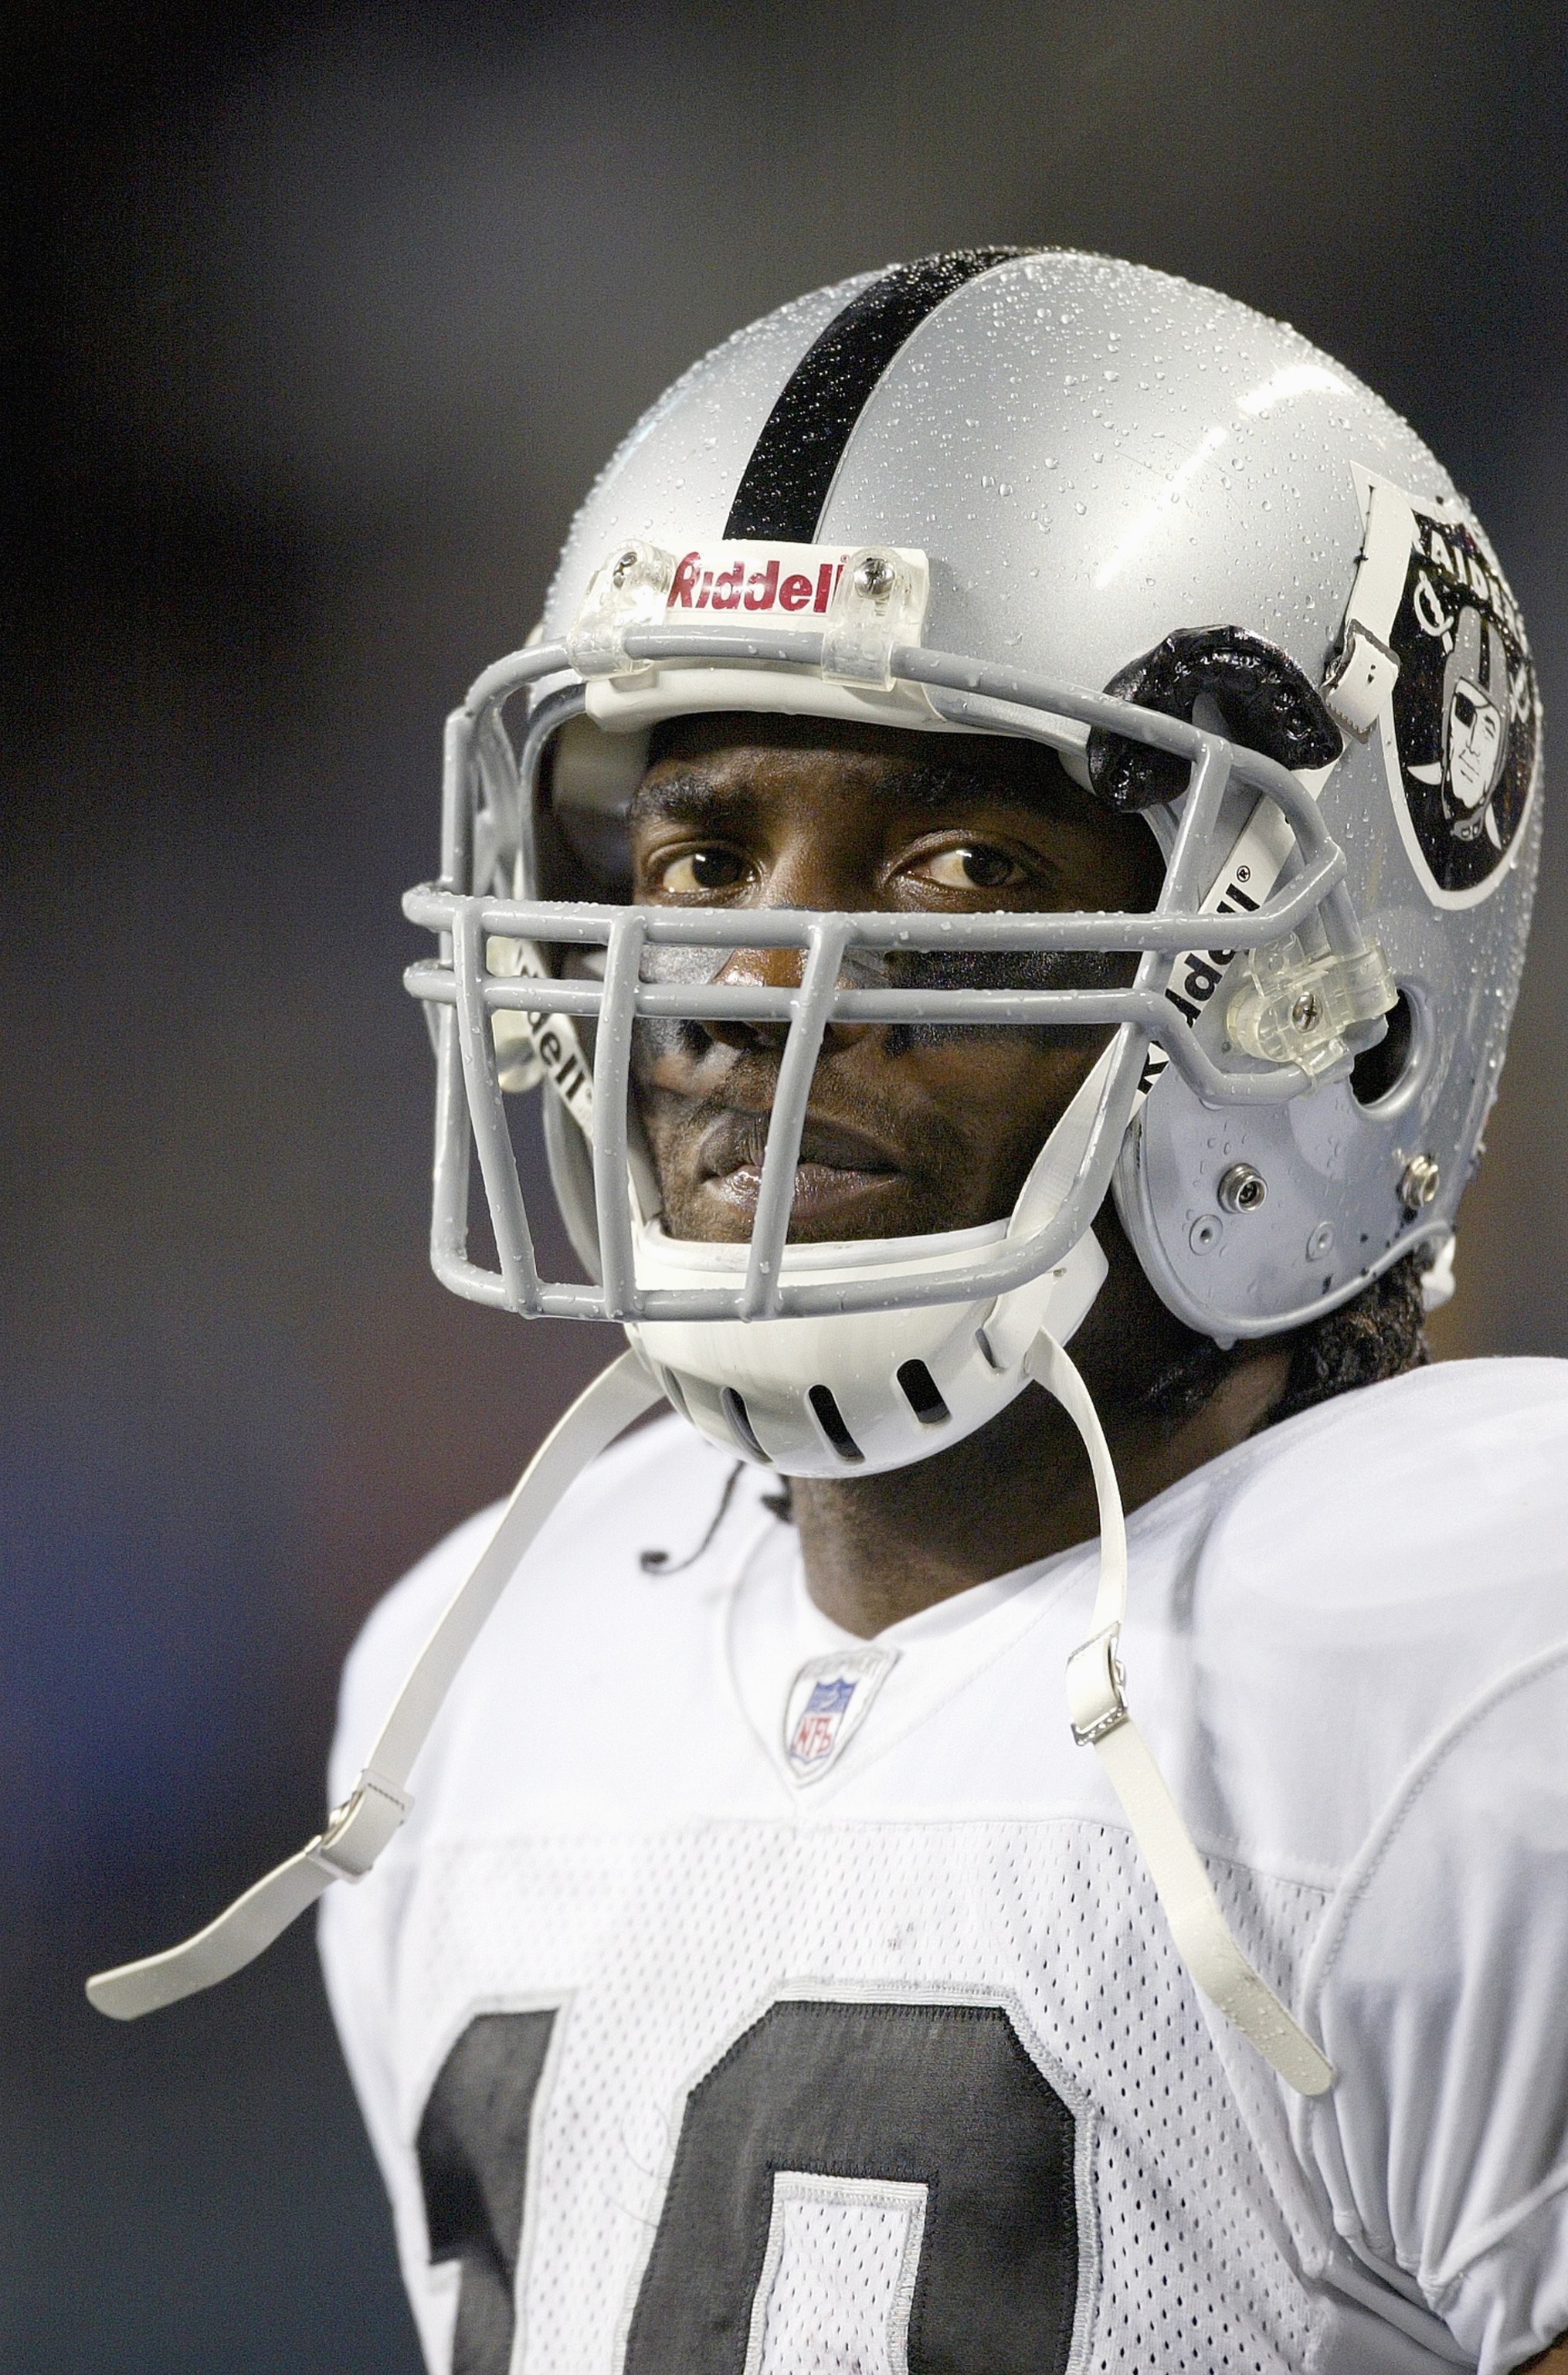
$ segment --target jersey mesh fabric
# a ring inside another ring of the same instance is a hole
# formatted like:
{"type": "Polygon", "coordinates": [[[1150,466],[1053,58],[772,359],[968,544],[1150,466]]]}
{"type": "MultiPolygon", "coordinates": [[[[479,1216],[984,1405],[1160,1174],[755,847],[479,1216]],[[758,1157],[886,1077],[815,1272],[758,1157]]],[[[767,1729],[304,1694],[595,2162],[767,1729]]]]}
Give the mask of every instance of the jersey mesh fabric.
{"type": "MultiPolygon", "coordinates": [[[[808,1790],[793,1785],[782,1747],[789,1607],[754,1625],[749,1684],[735,1660],[735,1613],[749,1590],[788,1583],[791,1535],[757,1506],[766,1480],[746,1479],[711,1550],[678,1577],[650,1578],[639,1549],[685,1540],[716,1503],[729,1469],[672,1422],[622,1444],[573,1489],[498,1609],[414,1775],[415,1812],[375,1873],[325,1899],[323,1937],[333,2005],[394,2204],[406,2276],[435,2375],[451,2366],[454,2268],[430,2270],[415,2142],[430,2091],[459,2037],[483,2013],[552,2009],[556,2027],[532,2113],[512,2375],[617,2375],[669,2192],[682,2120],[726,2053],[791,2000],[996,2007],[1078,2125],[1083,2310],[1072,2373],[1415,2375],[1517,2369],[1568,2325],[1568,2087],[1561,1736],[1568,1695],[1568,1369],[1525,1361],[1439,1367],[1341,1400],[1212,1463],[1132,1516],[1127,1649],[1132,1698],[1244,1952],[1323,2038],[1341,2077],[1308,2112],[1193,1991],[1098,1765],[1066,1735],[1062,1663],[1089,1626],[1093,1550],[1065,1554],[1013,1589],[891,1630],[897,1660],[845,1755],[808,1790]]],[[[332,1781],[341,1797],[414,1648],[485,1536],[477,1521],[388,1599],[352,1660],[332,1781]]],[[[887,2337],[883,2265],[860,2279],[841,2203],[777,2261],[778,2355],[808,2353],[818,2286],[841,2286],[843,2332],[887,2337]]]]}
{"type": "Polygon", "coordinates": [[[917,2245],[922,2201],[867,2198],[867,2191],[822,2184],[795,2173],[783,2173],[775,2181],[772,2228],[744,2375],[908,2375],[907,2334],[911,2245],[917,2245]]]}
{"type": "MultiPolygon", "coordinates": [[[[1306,2364],[1313,2309],[1186,1975],[1164,1937],[1136,1850],[1123,1833],[1097,1826],[996,1824],[888,1827],[723,1825],[614,1843],[574,1837],[453,1851],[423,1883],[412,1916],[419,1949],[402,1974],[399,2062],[424,2074],[399,2123],[411,2133],[429,2082],[475,2004],[560,2002],[565,2027],[554,2086],[536,2114],[518,2375],[614,2368],[688,2090],[770,2003],[795,1993],[1006,2002],[1027,2047],[1089,2089],[1100,2298],[1089,2366],[1104,2375],[1137,2369],[1291,2375],[1306,2364]],[[1111,1970],[1129,1975],[1125,1991],[1106,1986],[1111,1970]]],[[[1300,1920],[1302,1891],[1256,1883],[1255,1909],[1271,1928],[1300,1920]]],[[[405,2237],[411,2280],[423,2286],[423,2244],[417,2231],[405,2237]]]]}

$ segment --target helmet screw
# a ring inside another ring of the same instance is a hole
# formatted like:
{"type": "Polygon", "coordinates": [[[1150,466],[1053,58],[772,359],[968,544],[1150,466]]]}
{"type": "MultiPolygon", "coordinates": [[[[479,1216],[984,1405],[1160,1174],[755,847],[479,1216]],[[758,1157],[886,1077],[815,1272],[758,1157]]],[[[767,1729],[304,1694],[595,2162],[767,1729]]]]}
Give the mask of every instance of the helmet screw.
{"type": "Polygon", "coordinates": [[[1217,1195],[1221,1210],[1234,1213],[1244,1213],[1256,1211],[1265,1202],[1267,1193],[1267,1183],[1261,1175],[1248,1164],[1235,1164],[1224,1173],[1218,1185],[1217,1195]]]}
{"type": "Polygon", "coordinates": [[[1399,1200],[1406,1213],[1412,1216],[1432,1203],[1440,1189],[1441,1176],[1439,1165],[1431,1153],[1422,1153],[1412,1158],[1404,1170],[1399,1184],[1399,1200]]]}
{"type": "Polygon", "coordinates": [[[1306,990],[1298,995],[1291,1010],[1291,1021],[1297,1030],[1304,1033],[1313,1029],[1319,1020],[1320,1009],[1318,998],[1314,991],[1306,990]]]}
{"type": "Polygon", "coordinates": [[[855,589],[862,596],[876,601],[882,601],[890,591],[894,581],[894,572],[890,563],[881,555],[870,552],[858,563],[854,575],[855,589]]]}
{"type": "Polygon", "coordinates": [[[619,589],[624,586],[628,576],[636,564],[638,556],[634,548],[624,551],[619,556],[611,571],[611,583],[619,589]]]}

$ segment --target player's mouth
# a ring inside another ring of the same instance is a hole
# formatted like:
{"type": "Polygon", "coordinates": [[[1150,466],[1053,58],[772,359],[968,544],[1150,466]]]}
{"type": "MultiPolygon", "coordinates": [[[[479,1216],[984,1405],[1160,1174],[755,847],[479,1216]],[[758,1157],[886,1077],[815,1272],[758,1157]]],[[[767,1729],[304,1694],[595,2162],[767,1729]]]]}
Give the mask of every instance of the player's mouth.
{"type": "MultiPolygon", "coordinates": [[[[803,1132],[791,1206],[791,1223],[820,1224],[831,1217],[851,1222],[903,1178],[902,1165],[886,1146],[859,1131],[808,1117],[803,1132]]],[[[750,1219],[758,1201],[770,1117],[730,1110],[716,1117],[701,1134],[698,1165],[701,1185],[736,1212],[750,1219]]]]}

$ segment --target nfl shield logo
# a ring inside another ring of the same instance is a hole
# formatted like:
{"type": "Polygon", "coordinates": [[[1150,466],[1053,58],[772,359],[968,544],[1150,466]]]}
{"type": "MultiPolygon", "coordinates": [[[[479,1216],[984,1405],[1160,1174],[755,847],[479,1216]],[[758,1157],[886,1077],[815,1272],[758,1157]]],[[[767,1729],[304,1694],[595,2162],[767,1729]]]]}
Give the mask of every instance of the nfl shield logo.
{"type": "Polygon", "coordinates": [[[879,1686],[897,1659],[894,1650],[872,1649],[810,1660],[799,1670],[789,1695],[784,1725],[784,1748],[793,1777],[801,1781],[816,1780],[831,1767],[861,1724],[879,1686]]]}

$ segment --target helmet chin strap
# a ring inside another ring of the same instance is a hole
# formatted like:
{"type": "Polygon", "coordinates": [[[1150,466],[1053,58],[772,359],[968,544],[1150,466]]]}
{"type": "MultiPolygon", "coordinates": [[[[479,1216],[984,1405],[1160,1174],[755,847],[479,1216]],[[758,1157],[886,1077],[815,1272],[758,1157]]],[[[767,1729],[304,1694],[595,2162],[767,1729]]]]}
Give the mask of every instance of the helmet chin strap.
{"type": "MultiPolygon", "coordinates": [[[[251,1887],[205,1929],[171,1949],[94,1976],[86,1983],[89,2003],[112,2018],[133,2019],[216,1984],[247,1965],[336,1880],[359,1881],[367,1873],[411,1810],[408,1778],[462,1665],[524,1555],[579,1474],[626,1426],[664,1398],[636,1353],[630,1349],[596,1378],[562,1418],[525,1472],[487,1546],[439,1618],[397,1695],[353,1790],[319,1836],[251,1887]]],[[[1199,1857],[1127,1706],[1118,1648],[1126,1592],[1126,1537],[1114,1465],[1097,1413],[1078,1370],[1054,1339],[1042,1330],[1025,1359],[1024,1368],[1067,1410],[1083,1439],[1093,1471],[1101,1520],[1101,1566],[1091,1634],[1067,1661],[1067,1696],[1075,1738],[1100,1756],[1150,1873],[1179,1952],[1197,1985],[1295,2090],[1313,2096],[1332,2085],[1332,2067],[1243,1956],[1226,1924],[1199,1857]]]]}
{"type": "Polygon", "coordinates": [[[1100,1572],[1090,1635],[1067,1661],[1067,1701],[1075,1741],[1093,1748],[1122,1806],[1154,1885],[1178,1951],[1197,1988],[1249,2040],[1290,2086],[1305,2097],[1323,2094],[1334,2084],[1333,2067],[1244,1956],[1225,1922],[1205,1867],[1145,1740],[1128,1709],[1119,1649],[1127,1584],[1126,1542],[1122,1505],[1112,1457],[1094,1403],[1079,1371],[1058,1342],[1041,1330],[1023,1366],[1062,1406],[1080,1435],[1091,1464],[1100,1515],[1100,1572]]]}

